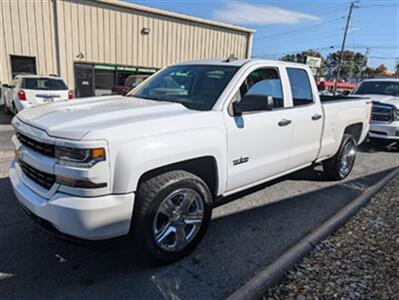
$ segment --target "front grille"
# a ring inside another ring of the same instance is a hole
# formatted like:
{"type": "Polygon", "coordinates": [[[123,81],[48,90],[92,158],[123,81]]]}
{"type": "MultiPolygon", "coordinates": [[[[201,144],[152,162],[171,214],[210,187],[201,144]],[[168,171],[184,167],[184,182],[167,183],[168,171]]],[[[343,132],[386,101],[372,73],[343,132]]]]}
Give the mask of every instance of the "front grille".
{"type": "Polygon", "coordinates": [[[371,117],[372,121],[387,122],[392,122],[394,119],[394,107],[390,105],[387,104],[373,103],[372,112],[371,117]]]}
{"type": "Polygon", "coordinates": [[[17,131],[16,135],[18,139],[21,143],[22,144],[29,148],[46,156],[53,157],[55,156],[55,146],[50,144],[39,142],[20,133],[18,132],[17,131]]]}
{"type": "Polygon", "coordinates": [[[34,168],[26,163],[22,161],[19,161],[19,164],[24,174],[33,181],[43,187],[47,189],[50,189],[53,185],[55,183],[56,177],[55,175],[49,174],[38,170],[34,168]]]}

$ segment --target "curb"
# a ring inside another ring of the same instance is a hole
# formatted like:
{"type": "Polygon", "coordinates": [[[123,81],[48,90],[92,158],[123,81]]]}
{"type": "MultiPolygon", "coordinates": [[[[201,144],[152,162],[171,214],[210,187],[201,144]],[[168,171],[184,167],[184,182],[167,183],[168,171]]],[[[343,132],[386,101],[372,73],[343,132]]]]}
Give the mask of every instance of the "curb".
{"type": "Polygon", "coordinates": [[[285,272],[289,269],[299,260],[308,254],[315,246],[340,227],[344,223],[350,219],[361,207],[365,206],[372,197],[392,179],[399,174],[399,168],[396,168],[374,185],[370,187],[364,192],[348,204],[314,231],[308,235],[303,239],[287,251],[271,264],[262,271],[225,299],[230,300],[255,299],[260,299],[268,287],[274,283],[283,276],[285,272]]]}

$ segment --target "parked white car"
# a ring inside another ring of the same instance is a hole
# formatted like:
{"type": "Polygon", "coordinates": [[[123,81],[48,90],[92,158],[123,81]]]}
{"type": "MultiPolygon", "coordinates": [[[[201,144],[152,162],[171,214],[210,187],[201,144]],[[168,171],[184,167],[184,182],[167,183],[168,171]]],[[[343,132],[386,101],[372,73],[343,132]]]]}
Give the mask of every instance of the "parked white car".
{"type": "Polygon", "coordinates": [[[59,101],[71,100],[73,97],[73,93],[68,88],[62,78],[51,76],[25,75],[16,75],[10,85],[5,84],[2,89],[4,94],[3,97],[6,112],[10,112],[15,114],[23,109],[47,103],[59,101]]]}
{"type": "Polygon", "coordinates": [[[373,102],[372,114],[371,119],[371,124],[369,134],[370,138],[388,141],[399,141],[399,79],[368,79],[360,83],[353,93],[355,95],[359,95],[369,97],[373,102]]]}
{"type": "Polygon", "coordinates": [[[347,177],[354,164],[357,145],[364,140],[369,129],[371,102],[363,98],[324,97],[321,102],[311,70],[306,65],[266,60],[192,61],[167,67],[142,83],[126,96],[87,97],[84,102],[76,101],[45,105],[20,112],[11,122],[16,132],[12,139],[16,150],[16,159],[11,163],[10,178],[16,195],[23,208],[50,231],[62,237],[95,241],[125,236],[133,240],[140,253],[162,262],[170,262],[184,257],[200,242],[210,221],[212,208],[218,199],[306,167],[322,162],[329,178],[337,180],[347,177]]]}

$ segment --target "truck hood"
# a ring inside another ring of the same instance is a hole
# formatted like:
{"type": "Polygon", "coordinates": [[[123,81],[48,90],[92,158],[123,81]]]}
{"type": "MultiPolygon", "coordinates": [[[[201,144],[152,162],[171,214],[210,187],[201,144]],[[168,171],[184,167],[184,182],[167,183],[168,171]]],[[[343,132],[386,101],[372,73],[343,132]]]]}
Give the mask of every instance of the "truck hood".
{"type": "Polygon", "coordinates": [[[373,101],[389,104],[394,105],[398,110],[399,108],[399,97],[395,96],[384,95],[372,94],[368,94],[366,95],[360,95],[362,96],[370,98],[373,101]]]}
{"type": "Polygon", "coordinates": [[[107,96],[103,97],[93,97],[43,105],[21,111],[17,116],[20,121],[40,129],[44,130],[51,136],[69,139],[78,140],[82,139],[85,135],[92,131],[145,121],[170,117],[175,117],[196,112],[177,103],[154,101],[130,97],[114,96],[107,96]]]}

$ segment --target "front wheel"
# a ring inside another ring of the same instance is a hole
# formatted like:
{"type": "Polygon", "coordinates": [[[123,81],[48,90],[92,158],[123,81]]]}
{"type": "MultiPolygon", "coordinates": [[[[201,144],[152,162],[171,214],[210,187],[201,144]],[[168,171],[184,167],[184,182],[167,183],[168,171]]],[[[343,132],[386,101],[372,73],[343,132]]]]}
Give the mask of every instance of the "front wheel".
{"type": "Polygon", "coordinates": [[[329,159],[323,162],[323,167],[327,177],[333,180],[341,180],[347,177],[350,173],[354,165],[355,160],[356,156],[357,144],[356,139],[352,135],[348,134],[344,134],[340,147],[336,155],[329,159]]]}
{"type": "Polygon", "coordinates": [[[178,260],[186,256],[195,248],[202,238],[208,226],[211,217],[212,205],[212,196],[207,186],[202,179],[192,174],[185,171],[172,171],[154,177],[144,182],[139,186],[136,199],[133,216],[132,229],[133,238],[135,242],[134,246],[139,250],[139,254],[146,257],[161,263],[170,263],[178,260]]]}

